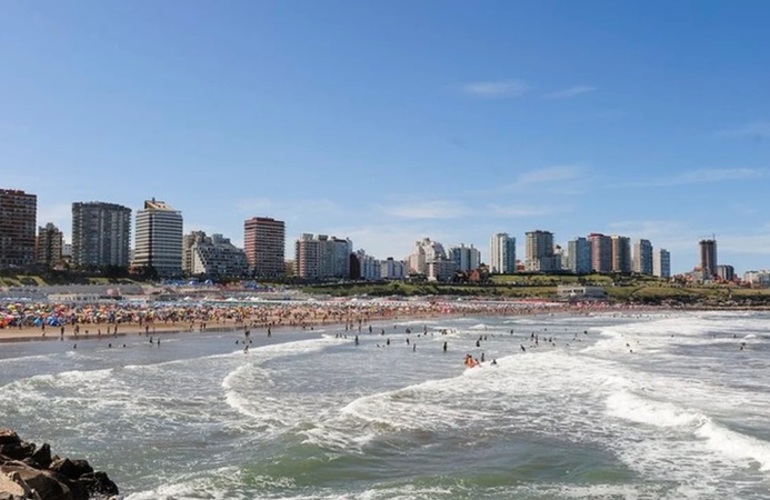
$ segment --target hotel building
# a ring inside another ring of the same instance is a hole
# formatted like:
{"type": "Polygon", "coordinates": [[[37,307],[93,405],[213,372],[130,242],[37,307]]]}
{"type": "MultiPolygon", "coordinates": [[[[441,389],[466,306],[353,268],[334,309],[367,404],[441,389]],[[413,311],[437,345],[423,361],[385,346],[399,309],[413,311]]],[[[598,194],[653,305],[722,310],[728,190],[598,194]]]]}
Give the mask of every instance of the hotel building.
{"type": "Polygon", "coordinates": [[[162,201],[158,201],[153,198],[144,202],[144,209],[137,211],[134,257],[133,266],[140,268],[154,269],[161,277],[178,276],[182,275],[183,254],[182,250],[183,242],[183,219],[181,213],[162,201]]]}
{"type": "Polygon", "coordinates": [[[285,272],[285,222],[265,217],[254,217],[244,222],[244,249],[252,275],[257,278],[278,278],[284,276],[285,272]]]}
{"type": "Polygon", "coordinates": [[[703,280],[711,280],[716,275],[717,269],[717,243],[715,239],[709,239],[699,241],[700,257],[700,267],[703,280]]]}
{"type": "Polygon", "coordinates": [[[497,233],[492,236],[490,240],[490,272],[497,274],[507,274],[516,272],[516,238],[508,236],[508,233],[497,233]]]}
{"type": "Polygon", "coordinates": [[[36,253],[36,228],[37,196],[20,190],[0,189],[0,269],[21,268],[28,268],[34,264],[36,253]]]}
{"type": "Polygon", "coordinates": [[[525,268],[527,271],[544,272],[549,272],[559,270],[561,266],[560,257],[554,254],[553,233],[548,231],[536,230],[525,233],[526,239],[525,268]]]}
{"type": "Polygon", "coordinates": [[[36,249],[37,263],[47,267],[52,268],[62,262],[63,258],[63,234],[53,223],[49,223],[44,227],[39,227],[38,232],[36,249]]]}
{"type": "Polygon", "coordinates": [[[98,268],[106,266],[128,267],[130,260],[129,252],[131,232],[131,209],[117,204],[101,202],[74,202],[72,206],[72,264],[80,268],[98,268]]]}
{"type": "Polygon", "coordinates": [[[248,265],[245,252],[233,245],[229,239],[220,234],[213,234],[210,238],[204,231],[196,231],[183,236],[183,271],[187,274],[197,276],[204,276],[215,279],[231,277],[242,277],[248,272],[248,265]]]}
{"type": "Polygon", "coordinates": [[[634,244],[634,251],[632,267],[634,272],[644,275],[653,275],[653,248],[651,242],[645,239],[637,239],[634,244]]]}
{"type": "Polygon", "coordinates": [[[299,278],[308,280],[337,278],[338,279],[348,279],[350,275],[350,265],[352,250],[352,242],[348,239],[341,239],[324,235],[319,235],[315,237],[311,234],[305,232],[295,243],[295,258],[296,274],[299,278]]]}

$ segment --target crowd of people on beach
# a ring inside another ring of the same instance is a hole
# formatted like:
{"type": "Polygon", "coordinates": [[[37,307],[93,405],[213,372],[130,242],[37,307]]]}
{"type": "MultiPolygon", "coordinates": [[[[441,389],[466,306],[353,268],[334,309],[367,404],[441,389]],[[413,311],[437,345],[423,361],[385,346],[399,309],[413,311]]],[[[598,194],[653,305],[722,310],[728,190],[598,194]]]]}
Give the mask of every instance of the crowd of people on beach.
{"type": "Polygon", "coordinates": [[[318,300],[314,301],[277,301],[273,303],[250,304],[221,302],[157,303],[106,302],[82,304],[60,304],[44,302],[30,303],[0,303],[0,335],[3,329],[73,327],[77,325],[105,328],[109,325],[154,326],[176,326],[182,332],[190,325],[216,325],[229,326],[236,325],[308,327],[319,324],[345,324],[351,328],[357,323],[380,319],[472,314],[529,314],[537,311],[558,309],[564,305],[547,302],[532,303],[520,302],[456,301],[421,300],[417,301],[352,300],[318,300]]]}

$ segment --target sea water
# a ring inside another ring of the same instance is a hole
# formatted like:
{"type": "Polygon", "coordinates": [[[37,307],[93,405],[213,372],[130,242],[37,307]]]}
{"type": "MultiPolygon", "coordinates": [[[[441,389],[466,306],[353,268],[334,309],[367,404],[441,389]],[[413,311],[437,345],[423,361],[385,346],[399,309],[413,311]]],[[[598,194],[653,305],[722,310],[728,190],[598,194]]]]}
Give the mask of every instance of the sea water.
{"type": "Polygon", "coordinates": [[[0,343],[0,424],[14,428],[26,440],[51,443],[53,451],[63,456],[88,459],[95,468],[106,471],[127,499],[572,499],[761,499],[770,495],[770,314],[739,312],[618,313],[458,318],[379,323],[346,332],[343,326],[296,330],[252,331],[248,340],[242,331],[163,334],[161,346],[140,335],[74,341],[0,343]],[[486,360],[477,368],[462,365],[467,354],[480,359],[486,360]]]}

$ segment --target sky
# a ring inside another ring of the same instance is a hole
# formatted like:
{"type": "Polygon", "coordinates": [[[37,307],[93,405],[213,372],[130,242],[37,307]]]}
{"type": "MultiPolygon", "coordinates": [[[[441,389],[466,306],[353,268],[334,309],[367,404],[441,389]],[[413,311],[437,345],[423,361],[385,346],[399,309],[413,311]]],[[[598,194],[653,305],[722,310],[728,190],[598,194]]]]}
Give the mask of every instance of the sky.
{"type": "Polygon", "coordinates": [[[698,240],[716,237],[719,264],[732,264],[738,273],[770,268],[770,219],[767,204],[770,173],[770,7],[769,1],[636,1],[274,0],[109,0],[9,0],[0,2],[0,188],[25,190],[38,196],[38,226],[52,221],[70,238],[72,201],[106,201],[139,210],[152,196],[183,212],[185,231],[220,233],[242,246],[244,220],[258,215],[286,221],[287,258],[293,258],[293,243],[303,232],[350,238],[354,247],[378,258],[405,258],[423,237],[451,246],[474,244],[488,263],[490,235],[504,231],[517,239],[517,257],[524,259],[526,231],[550,230],[559,245],[593,232],[643,238],[671,252],[673,273],[691,271],[699,262],[698,240]]]}

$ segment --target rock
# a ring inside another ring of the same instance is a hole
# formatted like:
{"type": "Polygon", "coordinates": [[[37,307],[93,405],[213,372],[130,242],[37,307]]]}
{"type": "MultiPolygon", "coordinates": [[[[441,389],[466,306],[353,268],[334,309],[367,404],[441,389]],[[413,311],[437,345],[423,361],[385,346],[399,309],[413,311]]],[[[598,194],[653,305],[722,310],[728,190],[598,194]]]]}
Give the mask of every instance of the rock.
{"type": "Polygon", "coordinates": [[[88,492],[78,484],[49,471],[35,470],[31,469],[32,472],[29,477],[24,478],[25,482],[39,494],[42,500],[89,500],[88,492]]]}
{"type": "Polygon", "coordinates": [[[17,433],[10,429],[6,428],[0,428],[0,445],[9,444],[20,444],[21,440],[17,434],[17,433]]]}
{"type": "Polygon", "coordinates": [[[52,461],[50,447],[49,443],[45,443],[38,449],[37,449],[31,457],[30,456],[31,460],[41,468],[45,469],[49,467],[52,461]]]}
{"type": "Polygon", "coordinates": [[[28,486],[17,472],[12,472],[8,474],[0,473],[0,500],[26,500],[24,499],[40,500],[40,496],[28,486]]]}
{"type": "Polygon", "coordinates": [[[113,481],[109,479],[106,473],[98,471],[98,472],[85,473],[79,477],[78,482],[84,485],[89,492],[103,495],[112,496],[120,494],[118,488],[113,481]]]}
{"type": "Polygon", "coordinates": [[[0,500],[88,500],[91,493],[97,498],[115,497],[119,494],[118,487],[108,477],[106,473],[94,470],[86,460],[72,460],[51,455],[50,445],[44,444],[38,448],[35,444],[21,440],[15,432],[6,428],[0,428],[0,500]]]}
{"type": "Polygon", "coordinates": [[[66,458],[55,461],[50,464],[49,469],[58,473],[72,480],[76,480],[84,474],[89,473],[94,473],[93,469],[87,461],[83,460],[71,460],[66,458]]]}
{"type": "Polygon", "coordinates": [[[0,454],[15,460],[23,460],[32,456],[36,450],[36,444],[22,441],[18,443],[14,443],[0,444],[0,454]]]}

